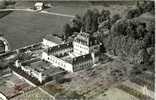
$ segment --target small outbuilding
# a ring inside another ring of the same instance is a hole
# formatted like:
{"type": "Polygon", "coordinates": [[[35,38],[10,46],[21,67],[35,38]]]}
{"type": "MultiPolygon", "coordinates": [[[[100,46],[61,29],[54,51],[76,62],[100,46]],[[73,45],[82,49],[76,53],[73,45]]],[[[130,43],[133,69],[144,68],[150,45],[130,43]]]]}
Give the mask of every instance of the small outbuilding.
{"type": "Polygon", "coordinates": [[[38,10],[42,10],[44,7],[44,3],[42,2],[36,2],[34,6],[35,9],[38,10]]]}

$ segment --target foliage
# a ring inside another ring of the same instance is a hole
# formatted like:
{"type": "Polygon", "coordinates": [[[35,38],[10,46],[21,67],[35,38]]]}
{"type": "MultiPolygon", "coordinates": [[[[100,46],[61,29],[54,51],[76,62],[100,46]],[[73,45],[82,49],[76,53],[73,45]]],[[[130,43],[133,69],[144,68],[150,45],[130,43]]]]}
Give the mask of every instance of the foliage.
{"type": "Polygon", "coordinates": [[[119,20],[114,24],[113,25],[111,28],[111,33],[116,36],[117,35],[124,34],[127,27],[127,23],[125,19],[121,19],[119,20]]]}
{"type": "Polygon", "coordinates": [[[72,29],[70,25],[69,24],[65,24],[63,27],[63,40],[67,40],[68,38],[72,33],[72,29]]]}
{"type": "Polygon", "coordinates": [[[110,14],[111,14],[109,10],[107,10],[103,9],[100,14],[99,19],[98,17],[98,22],[99,24],[102,23],[102,22],[110,19],[110,14]]]}
{"type": "Polygon", "coordinates": [[[116,36],[119,35],[127,35],[135,39],[143,39],[146,33],[147,33],[146,24],[147,23],[139,22],[138,21],[131,19],[133,20],[131,20],[122,19],[118,21],[114,24],[113,25],[111,29],[111,33],[116,36]]]}
{"type": "Polygon", "coordinates": [[[131,37],[122,35],[116,36],[115,37],[112,35],[110,35],[106,37],[103,37],[103,43],[106,49],[106,51],[113,55],[119,56],[125,59],[126,59],[132,63],[136,64],[137,63],[145,63],[149,62],[149,59],[151,55],[147,52],[146,44],[144,40],[138,40],[137,38],[137,40],[131,37]]]}
{"type": "Polygon", "coordinates": [[[141,16],[141,14],[140,10],[136,8],[137,9],[130,9],[127,14],[126,17],[127,19],[131,19],[139,16],[140,14],[141,16]]]}
{"type": "Polygon", "coordinates": [[[1,10],[2,8],[6,8],[6,1],[5,0],[1,0],[0,2],[0,6],[1,10]]]}
{"type": "Polygon", "coordinates": [[[75,15],[74,19],[72,21],[72,31],[75,32],[80,32],[82,25],[82,19],[79,15],[75,15]]]}
{"type": "Polygon", "coordinates": [[[137,1],[136,8],[132,9],[129,10],[126,16],[127,19],[131,19],[139,16],[144,13],[149,12],[153,14],[154,14],[154,8],[155,10],[154,5],[154,1],[149,1],[145,0],[143,1],[139,1],[141,2],[137,1]]]}
{"type": "Polygon", "coordinates": [[[154,53],[150,51],[152,51],[154,46],[154,38],[155,34],[154,29],[155,29],[154,24],[156,23],[152,22],[148,21],[149,22],[143,22],[138,20],[140,15],[146,12],[150,12],[154,10],[154,3],[149,1],[145,1],[143,2],[137,2],[137,4],[136,8],[131,9],[127,12],[126,17],[122,18],[121,18],[119,14],[116,14],[111,17],[110,16],[110,12],[111,11],[103,9],[100,13],[97,9],[90,10],[90,9],[85,13],[83,17],[81,17],[77,15],[75,17],[72,21],[72,27],[68,25],[66,25],[65,29],[66,36],[68,37],[70,33],[71,33],[74,32],[79,32],[81,28],[82,30],[83,31],[89,33],[94,36],[98,38],[103,44],[103,45],[100,50],[105,50],[102,52],[109,52],[109,53],[120,57],[126,59],[132,63],[138,64],[143,63],[153,63],[154,59],[154,53]],[[71,30],[73,29],[73,31],[71,32],[71,30]]]}
{"type": "Polygon", "coordinates": [[[30,53],[21,53],[17,55],[17,59],[21,61],[28,60],[30,60],[32,58],[32,54],[30,53]]]}
{"type": "Polygon", "coordinates": [[[154,12],[154,8],[155,10],[154,5],[154,1],[147,1],[146,0],[142,1],[138,2],[140,1],[137,2],[137,7],[140,11],[141,13],[150,12],[154,12]]]}
{"type": "Polygon", "coordinates": [[[122,17],[118,14],[116,14],[112,16],[111,21],[112,26],[116,21],[120,19],[122,17]]]}
{"type": "Polygon", "coordinates": [[[83,19],[83,24],[82,29],[83,31],[91,34],[97,31],[98,27],[98,21],[97,21],[99,14],[98,15],[97,10],[91,11],[93,10],[87,10],[87,11],[84,15],[82,21],[83,19]]]}

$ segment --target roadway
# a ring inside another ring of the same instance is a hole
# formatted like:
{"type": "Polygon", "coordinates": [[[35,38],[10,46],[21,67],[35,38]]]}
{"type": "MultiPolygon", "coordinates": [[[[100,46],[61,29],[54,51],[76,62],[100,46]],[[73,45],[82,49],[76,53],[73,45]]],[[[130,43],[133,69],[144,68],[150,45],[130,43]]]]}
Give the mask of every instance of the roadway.
{"type": "Polygon", "coordinates": [[[0,12],[11,11],[21,11],[34,12],[45,14],[53,15],[60,16],[73,18],[75,16],[66,14],[59,13],[51,12],[44,10],[35,10],[28,8],[24,9],[0,9],[0,12]]]}

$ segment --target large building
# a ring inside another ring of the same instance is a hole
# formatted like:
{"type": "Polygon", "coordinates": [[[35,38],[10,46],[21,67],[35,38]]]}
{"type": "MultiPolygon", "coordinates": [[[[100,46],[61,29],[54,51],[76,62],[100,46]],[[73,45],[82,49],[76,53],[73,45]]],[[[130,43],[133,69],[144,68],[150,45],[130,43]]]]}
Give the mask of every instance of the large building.
{"type": "Polygon", "coordinates": [[[55,39],[51,38],[51,41],[49,37],[49,36],[43,39],[42,46],[43,44],[44,49],[41,56],[41,59],[36,59],[28,61],[22,62],[16,61],[15,65],[23,71],[28,75],[35,78],[36,79],[41,83],[47,80],[47,79],[51,79],[55,76],[60,73],[69,72],[73,72],[89,68],[98,63],[99,62],[100,52],[100,42],[99,42],[93,37],[86,33],[82,32],[81,32],[74,38],[73,42],[68,42],[64,43],[60,41],[55,41],[55,39]]]}
{"type": "Polygon", "coordinates": [[[41,60],[42,59],[49,62],[53,65],[57,67],[60,67],[69,72],[73,72],[84,69],[88,68],[92,66],[97,63],[98,63],[99,59],[100,51],[100,42],[93,37],[88,34],[89,33],[80,32],[74,39],[74,41],[69,43],[64,43],[51,47],[43,51],[41,60]]]}
{"type": "Polygon", "coordinates": [[[47,48],[55,46],[62,43],[64,42],[60,39],[62,38],[60,38],[51,34],[47,34],[43,39],[42,43],[44,46],[44,48],[47,48]]]}
{"type": "Polygon", "coordinates": [[[16,67],[19,68],[27,74],[27,75],[32,77],[36,79],[41,83],[43,83],[45,81],[51,80],[59,74],[62,73],[62,74],[66,72],[62,69],[58,67],[56,67],[49,63],[47,63],[39,59],[33,59],[31,60],[30,60],[22,62],[16,61],[16,67]]]}

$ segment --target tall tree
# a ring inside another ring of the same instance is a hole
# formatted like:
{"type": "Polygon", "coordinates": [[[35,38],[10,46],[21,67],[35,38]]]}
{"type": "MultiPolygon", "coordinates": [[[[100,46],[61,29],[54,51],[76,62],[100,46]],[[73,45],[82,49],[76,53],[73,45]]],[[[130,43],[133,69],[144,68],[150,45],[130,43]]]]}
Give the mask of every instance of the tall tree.
{"type": "Polygon", "coordinates": [[[71,28],[69,24],[65,24],[63,27],[63,39],[65,40],[69,39],[68,38],[72,33],[72,32],[71,28]]]}
{"type": "Polygon", "coordinates": [[[111,24],[113,24],[122,17],[118,14],[116,14],[112,16],[111,20],[111,24]]]}
{"type": "Polygon", "coordinates": [[[103,9],[100,14],[99,18],[98,19],[98,23],[102,23],[102,22],[110,19],[110,14],[111,14],[109,10],[107,10],[103,9]]]}
{"type": "Polygon", "coordinates": [[[72,31],[75,32],[80,32],[82,25],[82,19],[79,15],[75,15],[75,16],[72,21],[72,31]]]}
{"type": "Polygon", "coordinates": [[[140,14],[141,16],[141,13],[139,9],[137,8],[133,9],[130,9],[127,13],[126,17],[127,19],[131,19],[139,16],[140,14]]]}
{"type": "Polygon", "coordinates": [[[86,10],[88,11],[84,14],[83,21],[83,28],[82,26],[83,31],[84,31],[91,34],[97,31],[98,27],[97,17],[98,17],[97,13],[95,13],[95,12],[91,10],[86,10]]]}

